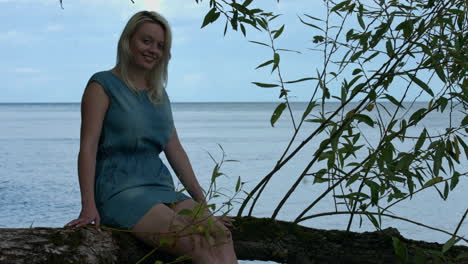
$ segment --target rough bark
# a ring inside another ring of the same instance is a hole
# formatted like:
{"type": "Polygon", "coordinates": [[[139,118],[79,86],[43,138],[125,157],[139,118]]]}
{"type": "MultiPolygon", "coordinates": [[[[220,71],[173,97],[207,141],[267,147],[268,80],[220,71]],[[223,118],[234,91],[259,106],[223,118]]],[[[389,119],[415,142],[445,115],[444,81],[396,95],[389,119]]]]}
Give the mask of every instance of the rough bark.
{"type": "MultiPolygon", "coordinates": [[[[413,262],[420,258],[425,258],[423,263],[431,263],[431,257],[427,257],[429,250],[439,251],[443,248],[441,244],[410,240],[401,237],[396,229],[388,229],[383,232],[372,232],[360,233],[331,230],[312,229],[287,222],[259,218],[244,217],[236,219],[236,225],[232,231],[236,252],[239,258],[243,260],[267,260],[291,264],[330,263],[397,263],[398,259],[394,252],[391,236],[397,237],[407,245],[409,262],[413,262]]],[[[29,264],[58,263],[63,264],[94,263],[98,264],[135,263],[152,250],[126,232],[104,231],[98,232],[95,228],[86,227],[74,229],[49,228],[13,229],[0,229],[0,264],[29,264]]],[[[455,246],[443,255],[455,263],[467,263],[468,259],[455,259],[461,254],[468,251],[468,247],[455,246]]],[[[158,259],[164,261],[174,260],[174,258],[158,251],[143,263],[154,263],[158,259]]]]}

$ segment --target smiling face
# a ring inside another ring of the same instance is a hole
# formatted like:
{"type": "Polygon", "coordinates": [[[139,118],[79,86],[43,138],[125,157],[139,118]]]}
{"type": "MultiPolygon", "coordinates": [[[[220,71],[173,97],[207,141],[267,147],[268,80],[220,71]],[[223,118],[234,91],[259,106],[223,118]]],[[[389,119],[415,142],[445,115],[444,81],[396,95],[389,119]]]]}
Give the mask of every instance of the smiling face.
{"type": "Polygon", "coordinates": [[[139,26],[131,38],[129,44],[131,52],[133,56],[132,61],[133,66],[140,70],[147,71],[151,70],[161,59],[163,55],[164,51],[165,38],[165,34],[164,30],[162,26],[158,24],[149,22],[145,22],[139,26]]]}

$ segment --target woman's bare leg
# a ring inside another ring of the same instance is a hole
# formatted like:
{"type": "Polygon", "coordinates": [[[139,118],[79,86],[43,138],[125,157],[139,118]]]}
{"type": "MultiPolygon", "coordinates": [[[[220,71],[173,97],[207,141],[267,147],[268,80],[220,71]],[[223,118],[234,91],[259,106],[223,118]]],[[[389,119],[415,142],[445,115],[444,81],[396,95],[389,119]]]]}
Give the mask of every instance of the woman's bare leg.
{"type": "MultiPolygon", "coordinates": [[[[236,264],[238,263],[236,255],[234,250],[232,238],[230,231],[225,227],[222,223],[218,222],[217,225],[222,227],[222,231],[218,230],[213,230],[216,234],[214,239],[216,244],[213,248],[214,252],[217,262],[213,263],[232,264],[236,264]]],[[[185,209],[192,210],[198,206],[198,203],[191,199],[187,199],[179,202],[172,207],[175,212],[177,213],[185,209]]],[[[194,223],[197,224],[206,224],[212,213],[206,208],[203,217],[198,222],[202,221],[202,223],[194,223]]],[[[193,220],[193,216],[190,220],[190,216],[187,216],[188,220],[189,221],[193,220]]],[[[214,217],[212,221],[218,221],[214,217]]]]}
{"type": "Polygon", "coordinates": [[[172,245],[164,245],[163,250],[171,254],[179,256],[183,256],[183,255],[191,257],[194,264],[218,263],[211,246],[207,245],[206,240],[202,235],[191,232],[188,221],[182,216],[176,214],[174,210],[163,204],[157,204],[151,208],[133,228],[133,235],[142,240],[149,245],[157,247],[161,238],[165,237],[174,238],[175,243],[172,245]]]}

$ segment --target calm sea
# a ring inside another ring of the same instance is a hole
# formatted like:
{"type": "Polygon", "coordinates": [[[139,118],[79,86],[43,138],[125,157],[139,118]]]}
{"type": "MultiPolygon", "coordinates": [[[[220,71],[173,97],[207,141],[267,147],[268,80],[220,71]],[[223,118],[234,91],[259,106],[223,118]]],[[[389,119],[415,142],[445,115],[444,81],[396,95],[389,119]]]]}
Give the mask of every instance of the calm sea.
{"type": "MultiPolygon", "coordinates": [[[[80,208],[80,196],[77,178],[77,155],[79,148],[80,115],[79,104],[0,104],[0,228],[13,227],[59,227],[78,215],[80,208]]],[[[224,164],[220,170],[228,176],[219,178],[218,186],[225,193],[232,192],[239,175],[246,182],[245,189],[251,188],[272,169],[288,143],[293,131],[290,119],[285,112],[274,128],[269,121],[276,104],[272,103],[173,103],[173,114],[180,138],[188,154],[199,181],[206,188],[209,184],[214,163],[210,156],[219,161],[223,154],[219,146],[223,148],[227,159],[238,160],[224,164]]],[[[465,176],[446,201],[442,200],[434,189],[425,190],[413,198],[398,205],[391,213],[435,227],[453,232],[468,205],[468,184],[465,176]]],[[[254,211],[254,215],[264,217],[270,216],[276,206],[300,172],[304,169],[318,144],[324,138],[317,138],[295,157],[272,180],[254,211]]],[[[322,184],[314,184],[307,178],[280,212],[279,219],[291,220],[327,187],[322,184]]],[[[392,219],[384,219],[383,227],[392,226],[398,228],[403,235],[413,239],[444,242],[450,237],[444,234],[392,219]]],[[[418,136],[423,125],[432,133],[443,132],[450,121],[457,125],[466,114],[456,109],[451,120],[448,115],[432,114],[416,128],[408,131],[408,135],[418,136]]],[[[326,229],[345,229],[347,224],[347,216],[326,216],[302,223],[307,226],[326,229]]],[[[334,210],[333,199],[322,200],[310,213],[315,214],[334,210]]],[[[363,125],[359,128],[369,142],[377,142],[379,135],[378,130],[363,125]]],[[[293,146],[297,146],[316,125],[312,123],[306,123],[293,146]]],[[[361,228],[356,220],[353,231],[373,231],[372,225],[364,218],[361,228]]],[[[301,115],[301,110],[306,107],[306,103],[294,103],[292,107],[298,119],[301,115]]],[[[468,165],[467,158],[463,154],[459,168],[465,172],[468,165]]],[[[396,146],[401,150],[410,149],[414,143],[404,142],[396,146]]],[[[468,236],[468,222],[459,231],[460,235],[468,236]]],[[[415,107],[424,107],[427,103],[418,103],[415,107]]],[[[329,111],[337,106],[331,104],[329,111]]],[[[315,169],[325,165],[318,164],[315,169]]]]}

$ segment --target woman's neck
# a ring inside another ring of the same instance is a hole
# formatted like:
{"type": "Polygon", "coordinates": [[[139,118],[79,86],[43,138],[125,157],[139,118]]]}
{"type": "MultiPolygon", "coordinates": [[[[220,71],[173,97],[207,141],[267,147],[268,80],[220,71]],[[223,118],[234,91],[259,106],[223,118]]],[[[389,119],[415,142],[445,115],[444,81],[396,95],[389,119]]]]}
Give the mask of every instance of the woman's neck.
{"type": "MultiPolygon", "coordinates": [[[[148,84],[146,78],[147,71],[143,71],[140,69],[134,67],[128,66],[127,71],[128,77],[135,87],[135,88],[139,90],[143,90],[148,88],[148,84]]],[[[111,71],[117,72],[116,68],[115,68],[111,71]]]]}

